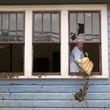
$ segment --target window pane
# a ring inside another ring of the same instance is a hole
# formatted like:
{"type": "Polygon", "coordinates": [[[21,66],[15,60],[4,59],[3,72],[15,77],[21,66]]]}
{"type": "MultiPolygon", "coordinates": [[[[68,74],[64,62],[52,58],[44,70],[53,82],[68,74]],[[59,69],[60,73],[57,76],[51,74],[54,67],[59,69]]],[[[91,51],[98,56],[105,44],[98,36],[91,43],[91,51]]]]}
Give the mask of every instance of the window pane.
{"type": "Polygon", "coordinates": [[[84,13],[78,13],[77,15],[78,19],[77,17],[78,23],[84,24],[84,13]]]}
{"type": "Polygon", "coordinates": [[[0,19],[1,17],[0,23],[1,23],[0,27],[1,25],[0,36],[0,40],[3,41],[7,42],[12,41],[23,41],[24,29],[24,14],[23,14],[19,12],[20,13],[14,12],[10,13],[12,12],[8,12],[6,13],[1,13],[0,15],[1,15],[0,19]]]}
{"type": "Polygon", "coordinates": [[[45,34],[45,32],[49,32],[49,34],[51,30],[50,27],[50,14],[43,14],[43,31],[44,33],[42,34],[45,34]]]}
{"type": "Polygon", "coordinates": [[[93,43],[89,44],[85,44],[84,47],[84,51],[88,52],[90,60],[93,61],[94,65],[93,72],[100,72],[100,67],[101,61],[100,57],[101,58],[100,48],[100,44],[96,43],[91,44],[93,43]]]}
{"type": "Polygon", "coordinates": [[[69,32],[70,39],[70,43],[72,40],[71,36],[74,34],[77,34],[77,22],[76,13],[70,13],[70,34],[69,32]]]}
{"type": "Polygon", "coordinates": [[[40,11],[39,13],[35,13],[34,16],[34,41],[45,41],[47,42],[52,41],[59,42],[60,38],[60,34],[59,30],[60,24],[59,14],[58,13],[46,12],[42,13],[40,11]]]}
{"type": "Polygon", "coordinates": [[[60,34],[59,36],[60,31],[59,33],[60,29],[59,30],[60,26],[60,22],[59,17],[60,19],[59,14],[52,14],[52,22],[51,26],[52,24],[52,29],[51,40],[54,41],[59,41],[60,39],[60,34]]]}
{"type": "Polygon", "coordinates": [[[10,20],[9,18],[10,22],[10,26],[9,26],[11,31],[16,31],[16,14],[10,14],[10,20]]]}
{"type": "Polygon", "coordinates": [[[70,42],[74,42],[73,41],[77,36],[82,37],[83,37],[86,42],[90,41],[93,42],[100,42],[100,13],[98,12],[91,12],[93,11],[89,12],[85,12],[86,11],[82,12],[70,12],[70,19],[69,17],[70,22],[69,26],[70,26],[69,32],[70,42]]]}
{"type": "Polygon", "coordinates": [[[24,33],[21,31],[17,31],[16,35],[17,33],[17,41],[23,41],[23,39],[24,35],[23,37],[24,33]]]}
{"type": "Polygon", "coordinates": [[[92,34],[92,24],[91,15],[92,17],[91,13],[85,13],[85,34],[92,34]]]}
{"type": "MultiPolygon", "coordinates": [[[[6,45],[2,44],[1,46],[0,44],[0,72],[11,72],[23,73],[23,45],[19,45],[15,44],[6,45]]],[[[1,76],[1,73],[0,74],[1,76]]]]}
{"type": "Polygon", "coordinates": [[[59,21],[60,23],[59,18],[59,14],[52,14],[52,33],[59,33],[59,29],[60,31],[59,26],[60,25],[59,21]]]}
{"type": "MultiPolygon", "coordinates": [[[[34,53],[33,57],[34,55],[33,62],[33,72],[40,72],[40,74],[45,73],[43,74],[48,74],[44,72],[60,72],[60,44],[34,44],[34,53]]],[[[34,73],[32,74],[36,74],[38,73],[34,73]]]]}
{"type": "Polygon", "coordinates": [[[90,13],[85,13],[85,38],[86,40],[90,40],[93,39],[92,36],[92,14],[90,13]]]}
{"type": "Polygon", "coordinates": [[[99,13],[93,13],[93,35],[94,39],[100,39],[100,27],[99,29],[100,25],[100,22],[99,13]]]}
{"type": "Polygon", "coordinates": [[[2,28],[1,27],[2,23],[1,18],[1,13],[0,16],[0,31],[2,28]]]}
{"type": "Polygon", "coordinates": [[[53,33],[50,35],[50,40],[52,41],[59,42],[60,41],[59,34],[53,33]]]}
{"type": "Polygon", "coordinates": [[[46,14],[48,13],[44,14],[43,15],[43,37],[42,35],[43,40],[50,41],[51,39],[51,31],[50,26],[51,28],[50,24],[51,20],[50,19],[50,14],[46,14]]]}
{"type": "Polygon", "coordinates": [[[69,21],[70,19],[69,25],[70,29],[69,30],[70,43],[69,47],[70,51],[69,60],[70,60],[69,64],[70,74],[73,75],[78,75],[83,73],[81,71],[80,73],[80,68],[77,66],[75,61],[81,60],[85,55],[84,53],[87,52],[91,61],[94,63],[93,73],[91,74],[101,74],[100,67],[101,69],[101,50],[100,46],[101,47],[100,39],[99,35],[100,37],[100,19],[99,12],[92,12],[88,11],[90,12],[83,11],[85,12],[70,12],[69,21]],[[74,41],[73,37],[74,38],[83,39],[81,40],[86,42],[84,44],[82,43],[76,43],[71,41],[74,41]],[[77,32],[76,34],[74,31],[75,29],[77,32]],[[77,49],[80,47],[80,50],[77,49]],[[83,49],[83,54],[82,52],[83,49]]]}
{"type": "Polygon", "coordinates": [[[2,29],[4,30],[8,30],[9,28],[8,29],[9,22],[9,18],[8,14],[2,14],[2,29]]]}
{"type": "Polygon", "coordinates": [[[84,26],[85,28],[84,21],[84,13],[78,13],[77,16],[77,33],[78,35],[83,34],[84,34],[84,26]]]}
{"type": "Polygon", "coordinates": [[[16,41],[17,40],[16,33],[17,32],[9,32],[8,40],[12,41],[16,41]]]}
{"type": "Polygon", "coordinates": [[[4,41],[8,41],[9,29],[9,15],[7,14],[2,14],[2,30],[1,34],[0,39],[4,41]]]}
{"type": "Polygon", "coordinates": [[[13,44],[12,47],[12,72],[23,72],[23,63],[24,57],[23,59],[24,54],[23,53],[24,49],[22,48],[25,46],[17,44],[13,44]]]}
{"type": "Polygon", "coordinates": [[[2,33],[1,28],[2,30],[1,24],[2,26],[1,15],[0,13],[0,37],[2,33]]]}
{"type": "MultiPolygon", "coordinates": [[[[100,53],[101,55],[100,50],[100,44],[96,43],[92,43],[88,44],[89,43],[86,44],[85,42],[83,50],[84,53],[87,52],[91,61],[94,63],[93,74],[101,74],[100,68],[101,64],[101,58],[100,60],[101,56],[100,53]]],[[[79,50],[75,50],[77,48],[74,48],[75,46],[75,44],[71,43],[70,46],[70,66],[68,67],[72,68],[70,70],[70,74],[72,75],[76,75],[83,74],[83,73],[78,71],[81,70],[77,67],[79,66],[76,66],[75,61],[74,63],[74,56],[72,56],[76,54],[76,53],[74,52],[79,50]],[[73,49],[76,51],[72,51],[73,49]]],[[[81,53],[78,54],[78,53],[77,51],[77,55],[75,58],[81,57],[80,56],[81,53]]],[[[87,65],[86,64],[88,63],[85,63],[86,67],[87,65]]]]}
{"type": "Polygon", "coordinates": [[[24,14],[22,14],[18,13],[17,16],[17,30],[22,30],[23,32],[24,28],[24,14]]]}
{"type": "Polygon", "coordinates": [[[77,34],[77,23],[76,14],[75,13],[71,13],[70,16],[70,33],[74,33],[77,34]]]}
{"type": "Polygon", "coordinates": [[[41,32],[42,32],[42,14],[35,14],[34,20],[35,18],[34,24],[35,22],[34,27],[34,31],[41,32]]]}

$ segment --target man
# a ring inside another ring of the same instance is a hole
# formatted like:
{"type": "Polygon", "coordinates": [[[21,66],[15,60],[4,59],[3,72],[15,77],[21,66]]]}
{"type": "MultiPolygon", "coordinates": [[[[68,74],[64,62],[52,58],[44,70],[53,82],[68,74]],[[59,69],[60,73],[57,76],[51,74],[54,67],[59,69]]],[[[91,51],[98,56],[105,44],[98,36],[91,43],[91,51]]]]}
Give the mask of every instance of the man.
{"type": "Polygon", "coordinates": [[[70,72],[75,72],[75,73],[80,71],[80,69],[78,65],[76,64],[81,61],[81,60],[84,56],[83,50],[84,42],[83,38],[77,38],[76,40],[76,44],[71,53],[70,58],[70,72]]]}

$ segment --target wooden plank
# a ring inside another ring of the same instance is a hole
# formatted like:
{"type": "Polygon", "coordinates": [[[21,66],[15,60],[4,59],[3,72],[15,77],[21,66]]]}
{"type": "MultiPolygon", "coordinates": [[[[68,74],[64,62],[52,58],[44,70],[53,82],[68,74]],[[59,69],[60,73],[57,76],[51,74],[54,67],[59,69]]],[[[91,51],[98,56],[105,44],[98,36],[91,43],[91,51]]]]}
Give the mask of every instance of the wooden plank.
{"type": "Polygon", "coordinates": [[[110,110],[110,108],[0,108],[0,110],[110,110]]]}
{"type": "MultiPolygon", "coordinates": [[[[8,86],[0,86],[0,93],[4,93],[2,92],[9,93],[71,93],[76,92],[83,86],[81,85],[12,85],[8,86]]],[[[110,91],[110,85],[90,85],[88,91],[88,92],[95,93],[109,93],[110,91]]]]}
{"type": "MultiPolygon", "coordinates": [[[[74,100],[74,93],[0,93],[0,100],[74,100]]],[[[86,97],[85,98],[85,99],[94,100],[110,100],[110,93],[88,93],[86,97]]]]}
{"type": "MultiPolygon", "coordinates": [[[[9,86],[12,85],[69,85],[80,84],[84,84],[84,80],[72,79],[28,79],[22,80],[24,79],[20,80],[21,79],[17,80],[10,80],[6,79],[8,80],[0,80],[0,85],[4,86],[5,85],[9,86]]],[[[107,79],[100,79],[102,80],[98,79],[100,80],[94,79],[96,80],[91,80],[90,79],[89,84],[93,84],[97,85],[95,84],[101,85],[105,85],[110,84],[110,79],[106,80],[107,79]]]]}
{"type": "Polygon", "coordinates": [[[110,110],[110,108],[0,108],[0,110],[110,110]]]}
{"type": "MultiPolygon", "coordinates": [[[[71,93],[79,91],[79,89],[83,86],[79,85],[11,85],[9,86],[0,86],[0,93],[4,93],[2,92],[9,93],[71,93]]],[[[110,91],[110,85],[90,85],[89,90],[88,88],[88,92],[95,93],[109,93],[110,91]]]]}
{"type": "Polygon", "coordinates": [[[29,108],[27,107],[32,108],[30,107],[37,108],[75,108],[73,107],[78,108],[82,108],[80,107],[84,108],[82,107],[87,108],[85,107],[94,108],[99,107],[101,108],[105,107],[110,108],[110,100],[88,100],[81,102],[80,102],[73,100],[65,100],[67,101],[63,100],[64,101],[60,100],[62,101],[58,100],[59,101],[55,100],[23,100],[25,101],[21,100],[23,101],[19,100],[3,100],[1,101],[0,99],[0,107],[3,108],[14,108],[12,107],[17,108],[26,108],[24,107],[29,108]]]}

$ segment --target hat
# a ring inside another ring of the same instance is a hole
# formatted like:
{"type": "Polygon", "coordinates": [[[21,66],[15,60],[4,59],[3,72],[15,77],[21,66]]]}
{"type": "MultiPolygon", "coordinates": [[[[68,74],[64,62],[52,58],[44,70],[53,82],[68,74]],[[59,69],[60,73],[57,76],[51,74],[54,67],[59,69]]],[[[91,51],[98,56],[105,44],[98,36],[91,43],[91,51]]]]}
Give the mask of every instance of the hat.
{"type": "Polygon", "coordinates": [[[84,42],[85,40],[84,41],[84,36],[77,36],[76,40],[75,41],[76,43],[80,42],[84,42]]]}

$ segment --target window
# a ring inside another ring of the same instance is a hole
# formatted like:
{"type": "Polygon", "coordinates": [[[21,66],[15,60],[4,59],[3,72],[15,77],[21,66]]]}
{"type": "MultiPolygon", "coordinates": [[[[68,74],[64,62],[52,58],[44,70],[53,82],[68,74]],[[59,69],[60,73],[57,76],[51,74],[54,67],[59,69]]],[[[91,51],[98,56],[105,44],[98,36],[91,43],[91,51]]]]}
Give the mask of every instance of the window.
{"type": "Polygon", "coordinates": [[[70,72],[69,68],[70,64],[69,60],[71,51],[75,44],[75,42],[71,38],[72,34],[83,36],[85,41],[85,46],[84,51],[87,51],[90,57],[93,61],[95,65],[93,72],[93,76],[91,76],[92,79],[97,78],[101,79],[109,77],[108,70],[108,46],[107,23],[107,4],[96,4],[76,5],[70,4],[72,5],[56,5],[50,6],[52,5],[20,6],[13,7],[11,6],[6,6],[0,7],[0,78],[9,78],[16,74],[15,78],[51,78],[76,79],[81,78],[80,75],[74,75],[70,72]]]}
{"type": "Polygon", "coordinates": [[[24,40],[24,13],[22,12],[0,12],[0,77],[5,78],[13,77],[13,75],[23,75],[23,54],[24,50],[23,46],[24,40]]]}
{"type": "MultiPolygon", "coordinates": [[[[101,20],[100,15],[100,11],[86,11],[78,12],[80,11],[77,11],[73,12],[69,12],[69,22],[70,20],[69,25],[70,29],[69,36],[70,34],[69,38],[70,37],[69,39],[70,43],[70,54],[75,45],[75,41],[74,39],[73,41],[71,36],[74,35],[76,38],[77,40],[77,37],[80,37],[84,39],[84,52],[87,52],[89,56],[90,60],[92,60],[94,64],[93,73],[91,74],[101,75],[102,73],[102,69],[101,71],[102,66],[101,53],[101,34],[100,29],[101,31],[100,26],[101,25],[100,18],[101,20]]],[[[74,73],[69,73],[72,75],[74,75],[74,73]]],[[[78,72],[77,74],[79,74],[78,72]]]]}
{"type": "Polygon", "coordinates": [[[33,15],[34,16],[33,21],[34,26],[33,27],[33,75],[48,75],[46,74],[55,75],[59,75],[60,69],[60,13],[58,12],[34,12],[33,15]]]}
{"type": "MultiPolygon", "coordinates": [[[[99,8],[96,6],[88,5],[88,7],[84,8],[85,7],[77,8],[79,7],[74,7],[72,11],[69,11],[69,30],[68,34],[69,38],[69,53],[68,59],[69,61],[71,51],[75,45],[75,41],[72,41],[71,36],[74,35],[82,37],[84,37],[85,42],[84,51],[88,52],[90,58],[94,63],[95,66],[92,74],[91,78],[108,78],[108,50],[107,27],[107,7],[103,5],[104,6],[99,6],[99,8]]],[[[75,74],[70,73],[70,61],[68,65],[69,76],[73,78],[80,78],[80,76],[75,74]]]]}

